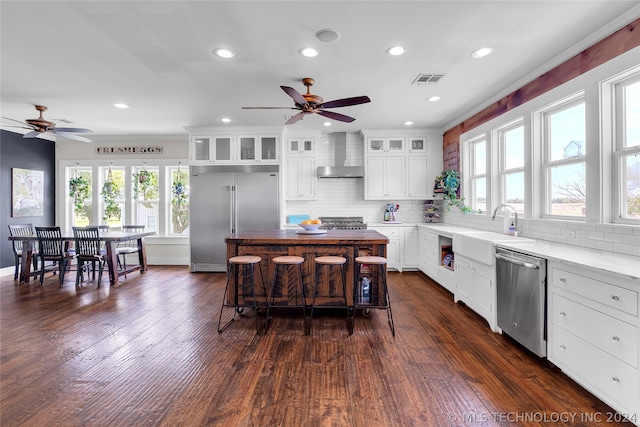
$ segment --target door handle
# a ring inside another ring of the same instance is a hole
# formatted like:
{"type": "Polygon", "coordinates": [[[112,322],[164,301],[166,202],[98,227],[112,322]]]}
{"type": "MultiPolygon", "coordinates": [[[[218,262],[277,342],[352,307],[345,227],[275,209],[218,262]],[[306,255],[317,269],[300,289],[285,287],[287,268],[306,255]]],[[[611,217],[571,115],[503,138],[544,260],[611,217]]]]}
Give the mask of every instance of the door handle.
{"type": "Polygon", "coordinates": [[[504,260],[511,263],[528,268],[533,269],[538,269],[539,265],[537,264],[526,262],[516,259],[500,254],[496,253],[494,256],[498,259],[504,260]]]}

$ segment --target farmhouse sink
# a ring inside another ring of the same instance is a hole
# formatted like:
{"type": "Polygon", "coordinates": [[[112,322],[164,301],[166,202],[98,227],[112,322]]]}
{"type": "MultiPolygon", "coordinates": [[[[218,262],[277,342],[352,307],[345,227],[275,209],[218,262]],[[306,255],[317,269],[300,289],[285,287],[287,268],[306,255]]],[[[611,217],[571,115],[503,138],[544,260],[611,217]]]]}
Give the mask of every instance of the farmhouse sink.
{"type": "Polygon", "coordinates": [[[452,237],[453,243],[453,250],[455,254],[464,256],[471,259],[481,262],[487,265],[494,265],[494,246],[496,243],[510,241],[530,241],[533,239],[524,238],[486,231],[465,231],[463,232],[454,232],[452,237]]]}

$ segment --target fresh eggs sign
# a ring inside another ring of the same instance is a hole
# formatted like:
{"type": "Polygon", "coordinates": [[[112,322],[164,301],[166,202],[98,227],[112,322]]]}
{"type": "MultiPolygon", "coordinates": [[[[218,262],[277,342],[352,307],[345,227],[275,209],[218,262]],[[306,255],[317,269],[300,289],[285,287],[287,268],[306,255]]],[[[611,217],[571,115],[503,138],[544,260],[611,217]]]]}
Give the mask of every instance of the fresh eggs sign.
{"type": "Polygon", "coordinates": [[[163,154],[163,146],[120,146],[118,147],[96,147],[96,153],[101,155],[108,154],[112,155],[113,154],[163,154]]]}

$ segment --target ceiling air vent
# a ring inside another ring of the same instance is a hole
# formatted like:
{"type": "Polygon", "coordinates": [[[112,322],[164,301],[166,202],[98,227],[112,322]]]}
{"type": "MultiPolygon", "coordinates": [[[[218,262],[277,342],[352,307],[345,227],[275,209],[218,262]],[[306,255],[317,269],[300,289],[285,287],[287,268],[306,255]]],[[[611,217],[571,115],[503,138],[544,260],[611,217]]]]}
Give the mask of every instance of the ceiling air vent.
{"type": "Polygon", "coordinates": [[[428,84],[430,85],[438,83],[441,78],[444,77],[444,74],[426,73],[420,73],[412,83],[413,85],[417,85],[428,84]]]}

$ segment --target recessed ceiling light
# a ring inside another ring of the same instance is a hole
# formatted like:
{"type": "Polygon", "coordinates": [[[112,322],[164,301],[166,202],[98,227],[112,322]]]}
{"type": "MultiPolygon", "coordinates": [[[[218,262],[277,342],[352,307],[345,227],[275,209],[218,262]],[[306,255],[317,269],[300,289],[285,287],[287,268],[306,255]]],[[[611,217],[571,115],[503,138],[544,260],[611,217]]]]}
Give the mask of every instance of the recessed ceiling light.
{"type": "Polygon", "coordinates": [[[315,37],[320,41],[329,43],[337,41],[341,36],[341,35],[338,31],[331,29],[324,29],[317,32],[316,31],[315,37]]]}
{"type": "Polygon", "coordinates": [[[232,51],[227,49],[222,48],[218,48],[213,51],[216,56],[227,59],[235,57],[236,53],[232,51]]]}
{"type": "Polygon", "coordinates": [[[393,47],[388,48],[386,52],[391,55],[394,56],[396,56],[404,54],[406,51],[406,49],[404,47],[400,46],[393,46],[393,47]]]}
{"type": "Polygon", "coordinates": [[[435,102],[440,100],[440,97],[438,96],[432,96],[426,99],[431,102],[435,102]]]}
{"type": "Polygon", "coordinates": [[[327,121],[323,123],[324,126],[328,126],[327,127],[332,125],[332,123],[327,121]]]}
{"type": "Polygon", "coordinates": [[[226,118],[222,118],[221,121],[225,123],[229,123],[231,120],[230,118],[224,117],[226,118]]]}
{"type": "Polygon", "coordinates": [[[472,53],[472,57],[475,58],[479,58],[477,59],[483,58],[487,56],[493,52],[493,49],[485,47],[476,50],[472,53]]]}
{"type": "Polygon", "coordinates": [[[115,102],[114,107],[122,109],[125,109],[130,108],[129,105],[122,103],[116,103],[115,102]]]}
{"type": "Polygon", "coordinates": [[[320,51],[317,49],[310,47],[304,47],[299,50],[299,52],[302,56],[309,57],[315,57],[319,55],[320,51]]]}
{"type": "Polygon", "coordinates": [[[404,125],[409,126],[413,124],[413,121],[406,121],[405,120],[404,125]]]}

